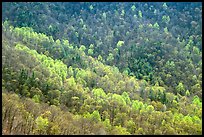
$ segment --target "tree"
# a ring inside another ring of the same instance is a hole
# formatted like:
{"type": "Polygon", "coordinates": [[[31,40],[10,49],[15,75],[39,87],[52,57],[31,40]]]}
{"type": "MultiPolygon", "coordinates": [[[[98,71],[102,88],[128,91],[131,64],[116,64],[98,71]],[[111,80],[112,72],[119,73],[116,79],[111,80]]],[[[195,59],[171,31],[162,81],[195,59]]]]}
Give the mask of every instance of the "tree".
{"type": "Polygon", "coordinates": [[[60,91],[58,90],[50,90],[48,93],[48,98],[50,102],[51,105],[59,105],[59,103],[60,91]]]}
{"type": "Polygon", "coordinates": [[[148,113],[150,113],[154,111],[154,107],[152,105],[148,105],[146,109],[147,109],[148,113]]]}
{"type": "Polygon", "coordinates": [[[132,118],[129,120],[125,121],[124,127],[125,126],[128,132],[132,134],[135,133],[136,128],[136,124],[134,122],[132,118]]]}
{"type": "Polygon", "coordinates": [[[114,57],[112,53],[109,53],[108,58],[107,56],[107,61],[112,64],[112,63],[114,59],[114,57]]]}
{"type": "Polygon", "coordinates": [[[56,41],[57,46],[60,46],[61,44],[61,42],[58,38],[56,41]]]}
{"type": "Polygon", "coordinates": [[[87,48],[83,45],[81,45],[79,49],[81,51],[85,51],[86,49],[87,48]]]}
{"type": "Polygon", "coordinates": [[[124,41],[118,41],[117,46],[117,48],[119,48],[123,46],[124,45],[124,41]]]}
{"type": "Polygon", "coordinates": [[[162,92],[161,98],[161,102],[164,104],[166,104],[168,100],[167,99],[166,92],[162,92]]]}
{"type": "Polygon", "coordinates": [[[177,93],[181,94],[182,95],[186,94],[185,93],[185,89],[184,86],[182,82],[179,82],[179,83],[176,88],[177,93]]]}
{"type": "Polygon", "coordinates": [[[135,11],[136,8],[134,4],[131,8],[133,12],[134,11],[135,11]]]}
{"type": "Polygon", "coordinates": [[[149,92],[149,97],[151,100],[151,101],[155,100],[155,94],[153,90],[151,88],[149,92]]]}
{"type": "Polygon", "coordinates": [[[102,122],[106,130],[106,131],[110,132],[111,131],[111,127],[110,120],[107,118],[102,122]]]}
{"type": "Polygon", "coordinates": [[[185,94],[188,98],[190,95],[190,94],[189,90],[188,91],[187,89],[185,94]]]}
{"type": "Polygon", "coordinates": [[[36,126],[37,126],[35,130],[35,134],[46,134],[48,125],[49,123],[48,118],[44,118],[41,116],[40,116],[36,118],[35,123],[36,121],[36,126]]]}
{"type": "Polygon", "coordinates": [[[110,133],[114,135],[130,135],[130,134],[127,130],[126,128],[119,126],[115,126],[111,132],[110,133]]]}
{"type": "Polygon", "coordinates": [[[192,101],[193,103],[194,104],[198,106],[202,106],[202,103],[197,95],[195,96],[194,96],[192,101]]]}
{"type": "Polygon", "coordinates": [[[164,9],[166,10],[168,7],[166,3],[164,3],[163,6],[164,9]]]}
{"type": "Polygon", "coordinates": [[[169,32],[167,27],[166,28],[165,26],[164,31],[167,35],[168,33],[169,32]]]}
{"type": "Polygon", "coordinates": [[[88,55],[93,55],[93,49],[88,49],[88,55]]]}
{"type": "Polygon", "coordinates": [[[121,16],[124,16],[125,14],[125,10],[122,10],[121,12],[121,16]]]}
{"type": "Polygon", "coordinates": [[[115,116],[115,118],[113,122],[114,124],[114,126],[122,126],[123,127],[125,122],[127,119],[127,114],[125,113],[117,113],[115,116]]]}
{"type": "Polygon", "coordinates": [[[94,9],[92,5],[90,5],[89,8],[91,10],[93,10],[94,9]]]}
{"type": "Polygon", "coordinates": [[[99,61],[102,62],[103,62],[103,59],[101,55],[99,55],[98,58],[99,61]]]}
{"type": "Polygon", "coordinates": [[[93,95],[97,102],[99,99],[105,99],[106,97],[106,93],[102,90],[104,89],[100,88],[95,89],[95,87],[92,91],[93,95]]]}
{"type": "Polygon", "coordinates": [[[101,117],[98,111],[96,110],[90,115],[92,116],[92,120],[95,122],[100,122],[101,121],[101,117]]]}
{"type": "Polygon", "coordinates": [[[145,133],[143,129],[144,128],[138,128],[135,132],[134,134],[139,135],[144,135],[145,133]]]}
{"type": "Polygon", "coordinates": [[[126,102],[126,104],[130,105],[131,103],[131,101],[128,93],[127,92],[123,92],[122,95],[122,96],[126,102]]]}
{"type": "Polygon", "coordinates": [[[162,17],[162,21],[167,24],[168,22],[169,24],[170,18],[170,17],[165,15],[163,16],[162,17]]]}
{"type": "Polygon", "coordinates": [[[139,9],[138,14],[138,15],[141,19],[142,17],[142,13],[139,9]]]}
{"type": "Polygon", "coordinates": [[[157,22],[152,26],[156,29],[159,29],[159,26],[157,22]]]}

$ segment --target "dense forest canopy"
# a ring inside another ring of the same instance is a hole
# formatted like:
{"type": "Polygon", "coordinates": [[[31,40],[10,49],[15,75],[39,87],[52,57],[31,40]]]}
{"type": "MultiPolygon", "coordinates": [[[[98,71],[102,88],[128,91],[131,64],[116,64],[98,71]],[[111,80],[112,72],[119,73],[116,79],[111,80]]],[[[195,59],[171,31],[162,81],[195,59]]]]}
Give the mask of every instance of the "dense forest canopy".
{"type": "Polygon", "coordinates": [[[67,135],[74,134],[150,134],[202,134],[202,3],[196,2],[2,2],[2,9],[2,130],[2,134],[44,134],[48,135],[59,134],[67,135]]]}

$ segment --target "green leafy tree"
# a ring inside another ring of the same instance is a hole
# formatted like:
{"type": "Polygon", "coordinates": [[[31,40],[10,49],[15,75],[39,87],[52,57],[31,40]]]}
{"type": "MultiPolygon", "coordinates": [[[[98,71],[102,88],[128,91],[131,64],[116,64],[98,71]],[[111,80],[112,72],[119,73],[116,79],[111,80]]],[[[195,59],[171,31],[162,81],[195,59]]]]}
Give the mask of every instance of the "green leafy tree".
{"type": "Polygon", "coordinates": [[[156,29],[159,29],[159,24],[157,22],[152,26],[156,29]]]}
{"type": "Polygon", "coordinates": [[[119,48],[123,46],[124,45],[124,41],[118,41],[117,46],[117,48],[119,48]]]}
{"type": "Polygon", "coordinates": [[[126,128],[119,126],[115,126],[113,130],[112,129],[111,134],[116,135],[130,135],[130,134],[127,130],[126,128]]]}
{"type": "Polygon", "coordinates": [[[166,10],[168,7],[166,3],[164,3],[163,6],[164,9],[166,10]]]}
{"type": "Polygon", "coordinates": [[[142,17],[142,13],[139,9],[138,14],[138,15],[141,19],[142,17]]]}
{"type": "Polygon", "coordinates": [[[165,15],[163,16],[162,17],[162,21],[165,23],[169,23],[170,21],[170,17],[165,15]]]}
{"type": "Polygon", "coordinates": [[[185,89],[183,83],[180,82],[176,88],[177,93],[182,94],[180,95],[184,95],[185,91],[185,89]]]}
{"type": "Polygon", "coordinates": [[[41,116],[40,116],[36,118],[35,123],[36,121],[36,126],[35,133],[38,134],[46,134],[48,125],[49,123],[48,118],[44,118],[41,116]]]}
{"type": "Polygon", "coordinates": [[[136,8],[134,4],[131,8],[133,12],[134,11],[135,11],[136,8]]]}

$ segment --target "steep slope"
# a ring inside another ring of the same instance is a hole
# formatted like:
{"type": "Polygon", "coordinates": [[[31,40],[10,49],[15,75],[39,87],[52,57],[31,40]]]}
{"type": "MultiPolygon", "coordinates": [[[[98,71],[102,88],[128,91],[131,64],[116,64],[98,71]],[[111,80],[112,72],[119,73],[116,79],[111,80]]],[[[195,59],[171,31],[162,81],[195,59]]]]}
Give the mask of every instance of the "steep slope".
{"type": "MultiPolygon", "coordinates": [[[[198,2],[180,3],[143,2],[139,3],[135,2],[122,3],[118,2],[98,3],[92,2],[88,3],[80,2],[67,2],[46,3],[38,2],[34,3],[30,2],[26,3],[11,3],[7,2],[3,4],[3,21],[8,20],[14,27],[31,27],[36,31],[53,37],[54,40],[61,39],[59,40],[67,39],[70,43],[74,43],[78,48],[82,46],[86,54],[99,59],[104,63],[108,65],[115,66],[122,72],[126,73],[131,76],[134,76],[138,79],[143,79],[149,82],[153,85],[157,83],[161,86],[165,87],[168,91],[176,94],[185,95],[188,90],[192,96],[197,95],[202,99],[202,30],[202,4],[198,2]],[[178,85],[183,85],[183,90],[178,90],[178,85]]],[[[80,60],[76,55],[72,61],[80,60]]],[[[64,54],[60,54],[59,60],[63,58],[64,54]]],[[[50,53],[55,57],[57,53],[50,53]]],[[[73,62],[69,60],[65,63],[73,62]]]]}
{"type": "Polygon", "coordinates": [[[202,103],[198,96],[188,96],[175,95],[157,84],[152,86],[143,80],[138,80],[133,76],[121,73],[117,67],[105,65],[99,61],[101,58],[94,58],[85,54],[85,45],[78,48],[75,44],[70,44],[68,40],[58,40],[54,41],[52,37],[49,37],[44,34],[34,32],[32,28],[25,27],[19,28],[10,26],[8,22],[4,22],[2,32],[2,48],[3,52],[2,59],[3,66],[2,70],[3,106],[3,134],[201,134],[202,130],[202,103]],[[32,104],[33,107],[29,108],[27,104],[32,104]],[[11,94],[6,92],[14,92],[17,94],[11,94]],[[45,104],[54,105],[49,107],[45,104]],[[39,112],[34,111],[38,108],[39,112]],[[62,117],[70,117],[65,119],[62,117]],[[100,127],[99,131],[96,130],[100,127]],[[64,122],[61,122],[63,118],[64,122]]]}

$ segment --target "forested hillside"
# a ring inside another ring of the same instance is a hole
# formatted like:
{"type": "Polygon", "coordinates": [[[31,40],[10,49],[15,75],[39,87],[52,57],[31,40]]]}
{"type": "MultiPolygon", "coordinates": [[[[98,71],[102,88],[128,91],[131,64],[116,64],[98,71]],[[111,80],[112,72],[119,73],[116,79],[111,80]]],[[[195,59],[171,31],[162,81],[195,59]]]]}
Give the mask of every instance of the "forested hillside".
{"type": "Polygon", "coordinates": [[[148,134],[165,135],[187,134],[192,135],[202,134],[202,4],[194,2],[185,3],[139,2],[90,2],[19,2],[2,2],[2,134],[36,134],[55,135],[60,134],[64,135],[79,134],[109,134],[113,135],[126,134],[144,135],[148,134]]]}

